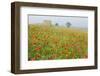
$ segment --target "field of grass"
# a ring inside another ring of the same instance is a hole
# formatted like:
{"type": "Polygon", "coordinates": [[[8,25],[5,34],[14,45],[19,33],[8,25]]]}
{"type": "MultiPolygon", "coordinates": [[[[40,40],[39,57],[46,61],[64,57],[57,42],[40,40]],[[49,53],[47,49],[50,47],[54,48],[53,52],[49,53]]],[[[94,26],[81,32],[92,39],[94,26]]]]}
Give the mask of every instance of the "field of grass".
{"type": "Polygon", "coordinates": [[[48,26],[41,26],[33,25],[29,25],[28,28],[28,60],[47,60],[62,59],[72,59],[87,58],[88,56],[88,35],[87,31],[80,30],[64,27],[48,26]]]}

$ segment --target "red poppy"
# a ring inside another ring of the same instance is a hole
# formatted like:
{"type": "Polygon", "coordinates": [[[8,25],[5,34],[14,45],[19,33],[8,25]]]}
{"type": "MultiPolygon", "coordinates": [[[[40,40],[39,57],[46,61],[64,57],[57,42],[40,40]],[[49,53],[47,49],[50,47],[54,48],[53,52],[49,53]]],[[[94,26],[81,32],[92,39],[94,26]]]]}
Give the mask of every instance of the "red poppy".
{"type": "Polygon", "coordinates": [[[36,39],[35,35],[32,35],[33,40],[35,37],[36,39]]]}
{"type": "Polygon", "coordinates": [[[30,59],[33,61],[36,59],[34,58],[30,59]]]}
{"type": "Polygon", "coordinates": [[[41,47],[38,47],[34,49],[37,51],[40,51],[41,47]]]}
{"type": "Polygon", "coordinates": [[[40,56],[40,54],[36,54],[36,58],[39,58],[40,56]]]}

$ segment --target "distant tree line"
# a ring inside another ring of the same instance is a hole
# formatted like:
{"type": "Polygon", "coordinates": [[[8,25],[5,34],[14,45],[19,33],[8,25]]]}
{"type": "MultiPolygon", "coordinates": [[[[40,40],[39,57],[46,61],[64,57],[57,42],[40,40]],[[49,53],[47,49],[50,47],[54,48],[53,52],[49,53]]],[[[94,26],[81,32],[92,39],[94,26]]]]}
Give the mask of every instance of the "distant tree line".
{"type": "MultiPolygon", "coordinates": [[[[47,26],[52,26],[52,21],[50,20],[45,20],[40,24],[47,26]]],[[[70,28],[72,24],[70,23],[72,22],[66,22],[65,25],[67,28],[70,28]]],[[[55,25],[56,26],[60,26],[60,24],[56,22],[55,25]]]]}
{"type": "MultiPolygon", "coordinates": [[[[70,22],[66,22],[65,26],[66,24],[66,27],[70,28],[68,27],[71,27],[72,24],[70,22]]],[[[56,23],[55,26],[59,26],[59,23],[56,23]]]]}

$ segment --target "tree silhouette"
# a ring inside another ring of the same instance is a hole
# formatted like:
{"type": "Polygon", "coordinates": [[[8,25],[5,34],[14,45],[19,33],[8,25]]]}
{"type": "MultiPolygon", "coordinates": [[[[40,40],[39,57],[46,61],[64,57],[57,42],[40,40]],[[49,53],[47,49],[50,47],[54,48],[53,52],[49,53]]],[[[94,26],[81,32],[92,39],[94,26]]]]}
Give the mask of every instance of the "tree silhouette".
{"type": "Polygon", "coordinates": [[[57,23],[54,25],[59,26],[59,24],[57,23]]]}
{"type": "Polygon", "coordinates": [[[67,22],[66,25],[68,28],[72,25],[70,22],[67,22]]]}

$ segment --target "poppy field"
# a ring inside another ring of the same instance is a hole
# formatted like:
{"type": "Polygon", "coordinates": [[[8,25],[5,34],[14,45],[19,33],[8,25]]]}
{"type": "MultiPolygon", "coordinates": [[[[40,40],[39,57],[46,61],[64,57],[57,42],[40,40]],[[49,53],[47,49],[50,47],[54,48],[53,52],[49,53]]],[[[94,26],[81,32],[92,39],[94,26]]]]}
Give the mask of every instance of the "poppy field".
{"type": "Polygon", "coordinates": [[[28,26],[28,60],[32,61],[37,60],[50,60],[65,59],[74,59],[87,58],[88,56],[88,32],[83,30],[71,28],[62,27],[52,26],[39,26],[38,24],[38,26],[34,24],[28,26]]]}

